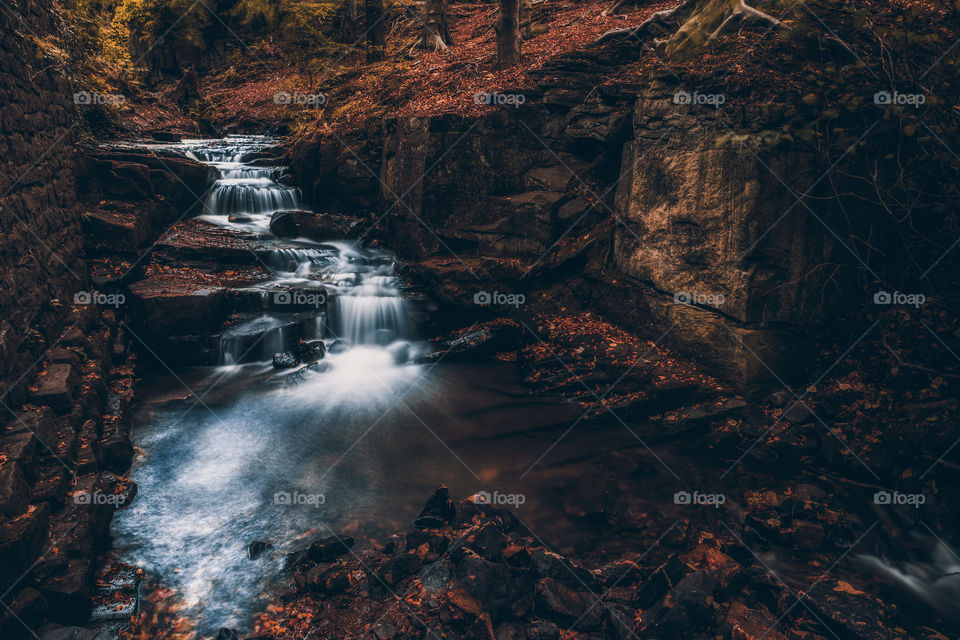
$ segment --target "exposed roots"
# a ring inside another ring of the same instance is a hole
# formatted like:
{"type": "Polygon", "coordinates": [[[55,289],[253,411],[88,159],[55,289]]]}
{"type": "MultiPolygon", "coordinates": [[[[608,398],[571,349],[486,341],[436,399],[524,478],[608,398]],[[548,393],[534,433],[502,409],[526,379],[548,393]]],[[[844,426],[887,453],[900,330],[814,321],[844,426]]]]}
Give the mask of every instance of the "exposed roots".
{"type": "MultiPolygon", "coordinates": [[[[686,0],[673,9],[658,12],[635,28],[619,29],[607,32],[598,39],[598,43],[626,36],[635,37],[644,42],[650,42],[668,58],[674,60],[688,60],[700,55],[705,47],[709,46],[722,36],[750,24],[764,24],[778,27],[781,23],[777,18],[746,4],[745,0],[686,0]]],[[[607,13],[618,12],[629,0],[619,0],[607,13]]]]}

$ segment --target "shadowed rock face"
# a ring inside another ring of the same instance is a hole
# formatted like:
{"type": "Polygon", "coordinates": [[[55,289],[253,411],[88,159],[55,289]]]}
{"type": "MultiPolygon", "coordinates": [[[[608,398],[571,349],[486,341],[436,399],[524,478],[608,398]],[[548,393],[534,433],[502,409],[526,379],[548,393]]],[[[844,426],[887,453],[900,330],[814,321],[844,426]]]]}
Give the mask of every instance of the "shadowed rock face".
{"type": "MultiPolygon", "coordinates": [[[[54,308],[54,299],[68,304],[74,292],[83,289],[84,269],[78,258],[82,243],[80,220],[75,204],[75,166],[71,151],[77,114],[73,102],[74,89],[61,73],[61,67],[38,55],[38,45],[14,32],[12,14],[6,10],[5,27],[0,35],[0,158],[0,273],[0,306],[4,311],[0,332],[0,391],[6,392],[6,381],[14,381],[37,357],[47,341],[55,339],[63,323],[63,314],[54,308]],[[31,327],[39,331],[28,338],[31,327]]],[[[46,34],[59,28],[46,2],[26,0],[14,10],[32,32],[46,34]]],[[[22,387],[6,400],[8,404],[18,401],[22,387]]]]}
{"type": "MultiPolygon", "coordinates": [[[[819,178],[825,169],[811,153],[723,143],[730,130],[706,108],[675,103],[667,89],[626,95],[599,88],[562,99],[555,78],[541,80],[544,107],[534,100],[520,112],[497,111],[470,121],[451,117],[392,120],[354,145],[363,159],[345,155],[330,144],[298,150],[299,175],[315,175],[316,183],[366,178],[379,184],[380,200],[361,204],[315,192],[336,212],[377,209],[384,214],[381,234],[437,292],[440,304],[457,303],[471,289],[523,290],[531,300],[560,281],[587,278],[576,294],[579,304],[592,305],[625,326],[658,337],[673,326],[667,342],[733,381],[754,382],[771,378],[770,368],[785,379],[804,368],[810,334],[864,295],[855,278],[857,260],[818,218],[831,219],[829,196],[819,201],[816,217],[796,200],[802,194],[830,196],[819,178]],[[476,261],[510,264],[515,277],[486,281],[487,268],[474,268],[476,261]]],[[[553,71],[576,87],[591,83],[590,65],[559,67],[553,71]]],[[[857,219],[857,212],[845,212],[850,231],[872,238],[870,225],[857,219]]],[[[742,129],[757,128],[759,120],[743,115],[742,129]]]]}

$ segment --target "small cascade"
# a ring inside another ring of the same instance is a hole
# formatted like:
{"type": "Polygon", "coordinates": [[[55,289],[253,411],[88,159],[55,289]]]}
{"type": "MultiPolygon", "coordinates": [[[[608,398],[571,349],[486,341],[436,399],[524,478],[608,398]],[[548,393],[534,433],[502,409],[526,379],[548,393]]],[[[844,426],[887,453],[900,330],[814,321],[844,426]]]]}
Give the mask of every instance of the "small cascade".
{"type": "Polygon", "coordinates": [[[246,362],[266,361],[271,359],[274,353],[286,350],[292,343],[296,323],[282,320],[266,314],[233,327],[221,336],[220,347],[221,364],[230,365],[246,362]]]}
{"type": "Polygon", "coordinates": [[[400,339],[409,339],[413,337],[413,329],[406,301],[399,294],[394,277],[374,274],[367,276],[354,286],[345,288],[340,295],[331,301],[331,315],[335,333],[355,345],[370,344],[385,345],[400,339]]]}
{"type": "Polygon", "coordinates": [[[290,210],[302,208],[299,188],[282,186],[268,177],[243,177],[241,178],[223,178],[218,180],[208,195],[204,206],[207,213],[213,215],[252,214],[270,213],[281,210],[290,210]]]}

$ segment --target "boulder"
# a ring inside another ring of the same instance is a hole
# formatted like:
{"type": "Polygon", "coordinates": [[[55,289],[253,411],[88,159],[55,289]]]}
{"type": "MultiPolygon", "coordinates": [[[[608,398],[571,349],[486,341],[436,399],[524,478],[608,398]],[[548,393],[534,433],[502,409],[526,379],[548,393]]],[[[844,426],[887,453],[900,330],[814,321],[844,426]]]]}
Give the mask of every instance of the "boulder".
{"type": "Polygon", "coordinates": [[[274,368],[279,369],[286,369],[293,368],[299,365],[299,361],[295,354],[291,352],[278,352],[273,355],[272,362],[274,368]]]}
{"type": "Polygon", "coordinates": [[[51,363],[39,374],[35,383],[30,388],[31,401],[39,405],[49,406],[58,414],[68,413],[72,408],[76,391],[79,383],[79,379],[75,370],[69,363],[51,363]]]}
{"type": "Polygon", "coordinates": [[[307,551],[307,558],[313,562],[322,563],[332,562],[350,552],[354,545],[355,541],[351,536],[331,536],[312,542],[307,551]]]}
{"type": "Polygon", "coordinates": [[[318,241],[355,237],[361,233],[362,221],[357,218],[328,214],[324,214],[307,211],[297,210],[293,211],[279,211],[273,214],[270,221],[270,231],[278,237],[283,238],[303,237],[318,241]]]}

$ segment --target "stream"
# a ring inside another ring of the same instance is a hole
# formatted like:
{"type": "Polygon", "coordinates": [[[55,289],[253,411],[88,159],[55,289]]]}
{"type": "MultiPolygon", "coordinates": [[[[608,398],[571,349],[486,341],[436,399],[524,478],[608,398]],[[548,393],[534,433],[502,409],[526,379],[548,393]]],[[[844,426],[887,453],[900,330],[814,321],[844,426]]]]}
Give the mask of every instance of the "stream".
{"type": "Polygon", "coordinates": [[[567,423],[576,417],[573,408],[558,401],[527,397],[510,365],[415,365],[415,359],[427,349],[418,338],[409,305],[394,274],[394,256],[349,242],[279,241],[269,233],[269,220],[273,211],[303,208],[299,191],[274,181],[280,169],[249,166],[243,160],[269,142],[259,137],[236,137],[221,141],[186,141],[179,147],[185,155],[217,167],[222,177],[208,192],[202,220],[254,233],[264,242],[278,245],[268,260],[274,277],[255,286],[267,302],[279,285],[329,298],[313,312],[249,314],[221,334],[220,366],[147,377],[141,386],[133,436],[139,455],[130,476],[140,486],[137,500],[114,518],[113,533],[118,559],[142,567],[178,592],[200,629],[246,628],[271,575],[279,574],[285,554],[304,544],[303,535],[353,534],[371,536],[407,528],[429,494],[443,482],[462,498],[478,490],[507,490],[499,481],[504,477],[515,478],[548,447],[555,434],[526,439],[521,448],[515,442],[455,444],[513,428],[567,423]],[[285,334],[297,323],[299,335],[324,341],[328,354],[316,365],[295,371],[274,369],[270,359],[289,342],[285,334]],[[252,541],[268,541],[274,546],[254,561],[247,556],[252,541]]]}
{"type": "MultiPolygon", "coordinates": [[[[438,485],[447,483],[454,497],[464,498],[480,490],[514,497],[513,508],[535,536],[554,544],[597,549],[609,543],[606,530],[589,516],[599,494],[639,495],[642,506],[661,519],[650,526],[666,528],[683,517],[718,528],[717,510],[685,511],[673,503],[676,490],[708,486],[738,497],[764,483],[763,473],[718,484],[720,468],[695,445],[681,441],[647,447],[618,425],[602,421],[581,425],[567,437],[581,410],[560,400],[529,395],[513,363],[417,363],[429,349],[425,336],[418,335],[414,310],[396,274],[393,254],[349,241],[280,240],[270,233],[269,221],[275,211],[303,209],[300,190],[277,181],[283,168],[255,166],[248,161],[273,141],[257,136],[235,136],[222,140],[187,140],[170,148],[216,168],[222,176],[208,192],[201,220],[253,234],[266,247],[270,278],[250,286],[261,296],[263,312],[243,314],[221,334],[218,366],[148,373],[139,387],[133,434],[138,455],[130,475],[140,489],[131,506],[116,513],[112,527],[116,560],[138,566],[176,592],[201,634],[225,626],[249,631],[254,613],[266,606],[287,554],[306,545],[309,537],[356,535],[359,548],[381,536],[409,529],[425,500],[438,485]],[[274,369],[272,357],[291,345],[291,335],[324,342],[327,355],[314,366],[274,369]],[[317,300],[313,310],[277,311],[291,288],[305,301],[317,300]],[[637,463],[623,472],[615,466],[626,449],[637,463]],[[252,542],[270,543],[265,552],[252,559],[249,549],[252,542]]],[[[949,609],[957,594],[954,554],[944,547],[930,565],[894,565],[870,554],[858,555],[859,569],[942,612],[949,609]]],[[[651,519],[649,513],[634,507],[639,528],[651,519]]],[[[789,581],[793,568],[780,566],[789,581]]]]}

